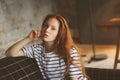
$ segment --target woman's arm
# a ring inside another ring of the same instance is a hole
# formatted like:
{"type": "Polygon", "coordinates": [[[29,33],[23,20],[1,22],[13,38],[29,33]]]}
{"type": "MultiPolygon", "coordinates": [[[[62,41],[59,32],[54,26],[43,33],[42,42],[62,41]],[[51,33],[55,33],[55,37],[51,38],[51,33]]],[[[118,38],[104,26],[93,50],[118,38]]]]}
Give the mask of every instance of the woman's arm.
{"type": "Polygon", "coordinates": [[[40,32],[35,30],[32,30],[29,34],[28,36],[21,40],[17,42],[7,49],[6,54],[5,52],[6,56],[12,57],[23,56],[24,56],[24,54],[22,50],[23,47],[30,42],[34,40],[38,40],[40,35],[40,32]]]}
{"type": "Polygon", "coordinates": [[[6,56],[11,57],[24,56],[24,54],[22,50],[22,47],[31,41],[28,37],[25,37],[25,38],[17,42],[7,49],[6,54],[6,56]]]}

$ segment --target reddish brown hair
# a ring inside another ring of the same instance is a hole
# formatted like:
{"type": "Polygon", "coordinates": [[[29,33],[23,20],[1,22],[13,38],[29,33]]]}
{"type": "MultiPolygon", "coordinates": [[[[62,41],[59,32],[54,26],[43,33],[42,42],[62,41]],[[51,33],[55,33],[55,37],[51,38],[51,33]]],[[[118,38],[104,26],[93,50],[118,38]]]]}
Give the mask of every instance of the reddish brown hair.
{"type": "Polygon", "coordinates": [[[51,14],[52,15],[47,15],[43,22],[42,26],[43,28],[46,23],[50,18],[54,18],[58,20],[60,24],[59,27],[59,31],[57,36],[54,42],[53,46],[55,50],[56,54],[60,55],[65,61],[66,65],[66,70],[64,74],[65,78],[68,74],[70,64],[72,64],[72,58],[70,56],[70,51],[72,47],[75,47],[74,43],[72,39],[72,37],[70,33],[69,27],[67,21],[66,21],[64,17],[63,19],[63,17],[59,15],[51,14]]]}

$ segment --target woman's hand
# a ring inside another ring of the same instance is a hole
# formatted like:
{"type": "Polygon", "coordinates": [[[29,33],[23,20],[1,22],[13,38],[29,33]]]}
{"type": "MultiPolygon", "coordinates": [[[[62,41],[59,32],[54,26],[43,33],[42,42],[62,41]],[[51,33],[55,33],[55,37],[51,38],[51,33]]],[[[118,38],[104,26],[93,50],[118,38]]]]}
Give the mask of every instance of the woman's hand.
{"type": "Polygon", "coordinates": [[[34,40],[40,40],[40,31],[36,30],[32,30],[27,37],[31,40],[33,41],[34,40]]]}

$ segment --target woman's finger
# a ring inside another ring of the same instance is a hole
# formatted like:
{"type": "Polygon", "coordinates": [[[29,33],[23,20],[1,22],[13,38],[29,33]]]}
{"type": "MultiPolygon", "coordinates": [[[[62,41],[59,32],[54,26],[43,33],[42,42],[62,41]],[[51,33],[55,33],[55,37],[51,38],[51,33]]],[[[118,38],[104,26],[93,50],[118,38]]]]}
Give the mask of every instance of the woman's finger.
{"type": "Polygon", "coordinates": [[[37,34],[38,38],[40,37],[40,33],[39,29],[37,34]]]}
{"type": "Polygon", "coordinates": [[[35,39],[36,37],[37,39],[37,30],[34,30],[34,35],[33,33],[35,39]]]}

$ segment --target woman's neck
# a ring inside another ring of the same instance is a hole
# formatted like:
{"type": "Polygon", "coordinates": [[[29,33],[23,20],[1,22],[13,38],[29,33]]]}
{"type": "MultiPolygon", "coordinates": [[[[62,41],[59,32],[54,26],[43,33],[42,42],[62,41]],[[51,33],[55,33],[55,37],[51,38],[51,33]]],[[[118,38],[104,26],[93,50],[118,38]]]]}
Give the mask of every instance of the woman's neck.
{"type": "Polygon", "coordinates": [[[46,42],[45,45],[45,52],[49,52],[53,51],[53,43],[51,42],[46,42]]]}

